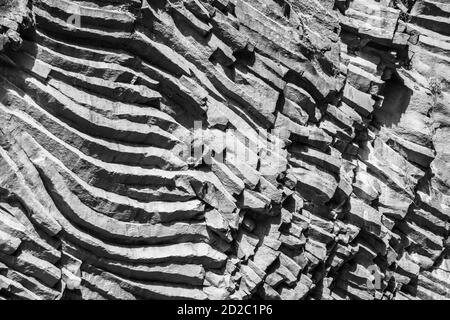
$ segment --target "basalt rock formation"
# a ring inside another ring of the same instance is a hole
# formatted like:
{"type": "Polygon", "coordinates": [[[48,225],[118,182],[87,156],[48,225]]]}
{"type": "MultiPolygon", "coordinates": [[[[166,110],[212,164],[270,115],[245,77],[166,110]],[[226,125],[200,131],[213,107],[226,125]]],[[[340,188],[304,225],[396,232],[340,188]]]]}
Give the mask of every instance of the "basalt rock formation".
{"type": "Polygon", "coordinates": [[[450,299],[450,2],[443,0],[0,0],[0,299],[12,299],[450,299]]]}

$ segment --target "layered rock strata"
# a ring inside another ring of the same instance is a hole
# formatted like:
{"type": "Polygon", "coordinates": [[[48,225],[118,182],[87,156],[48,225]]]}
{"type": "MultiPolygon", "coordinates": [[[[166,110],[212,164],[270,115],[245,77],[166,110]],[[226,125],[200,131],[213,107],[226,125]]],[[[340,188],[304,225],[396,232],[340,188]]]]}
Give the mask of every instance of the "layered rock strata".
{"type": "Polygon", "coordinates": [[[0,299],[238,299],[450,299],[449,223],[450,219],[450,6],[446,0],[318,0],[300,1],[278,0],[33,0],[0,0],[0,299]]]}

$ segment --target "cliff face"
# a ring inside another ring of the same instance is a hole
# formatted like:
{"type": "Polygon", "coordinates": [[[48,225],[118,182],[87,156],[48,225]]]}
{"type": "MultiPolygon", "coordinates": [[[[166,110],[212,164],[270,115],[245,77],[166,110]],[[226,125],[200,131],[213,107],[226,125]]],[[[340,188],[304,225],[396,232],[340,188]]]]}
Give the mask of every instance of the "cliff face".
{"type": "Polygon", "coordinates": [[[450,299],[449,223],[450,219],[450,6],[446,0],[307,0],[86,0],[0,0],[0,299],[148,299],[171,298],[216,299],[450,299]]]}

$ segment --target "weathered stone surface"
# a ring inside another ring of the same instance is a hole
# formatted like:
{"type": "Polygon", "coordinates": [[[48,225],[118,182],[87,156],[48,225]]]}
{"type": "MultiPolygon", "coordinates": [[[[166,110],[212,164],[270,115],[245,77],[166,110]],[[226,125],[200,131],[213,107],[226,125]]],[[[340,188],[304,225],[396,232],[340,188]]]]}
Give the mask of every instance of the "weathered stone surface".
{"type": "Polygon", "coordinates": [[[98,1],[40,0],[0,0],[0,299],[312,299],[449,299],[450,165],[450,32],[450,7],[445,1],[329,0],[112,0],[98,1]]]}

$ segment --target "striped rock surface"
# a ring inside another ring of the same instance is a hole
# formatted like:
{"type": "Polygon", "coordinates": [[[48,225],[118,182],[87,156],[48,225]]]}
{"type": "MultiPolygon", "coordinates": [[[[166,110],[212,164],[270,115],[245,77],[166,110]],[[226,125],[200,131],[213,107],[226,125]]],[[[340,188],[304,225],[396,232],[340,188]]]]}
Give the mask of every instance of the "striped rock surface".
{"type": "Polygon", "coordinates": [[[447,0],[82,0],[0,0],[0,299],[450,299],[450,6],[447,0]]]}

